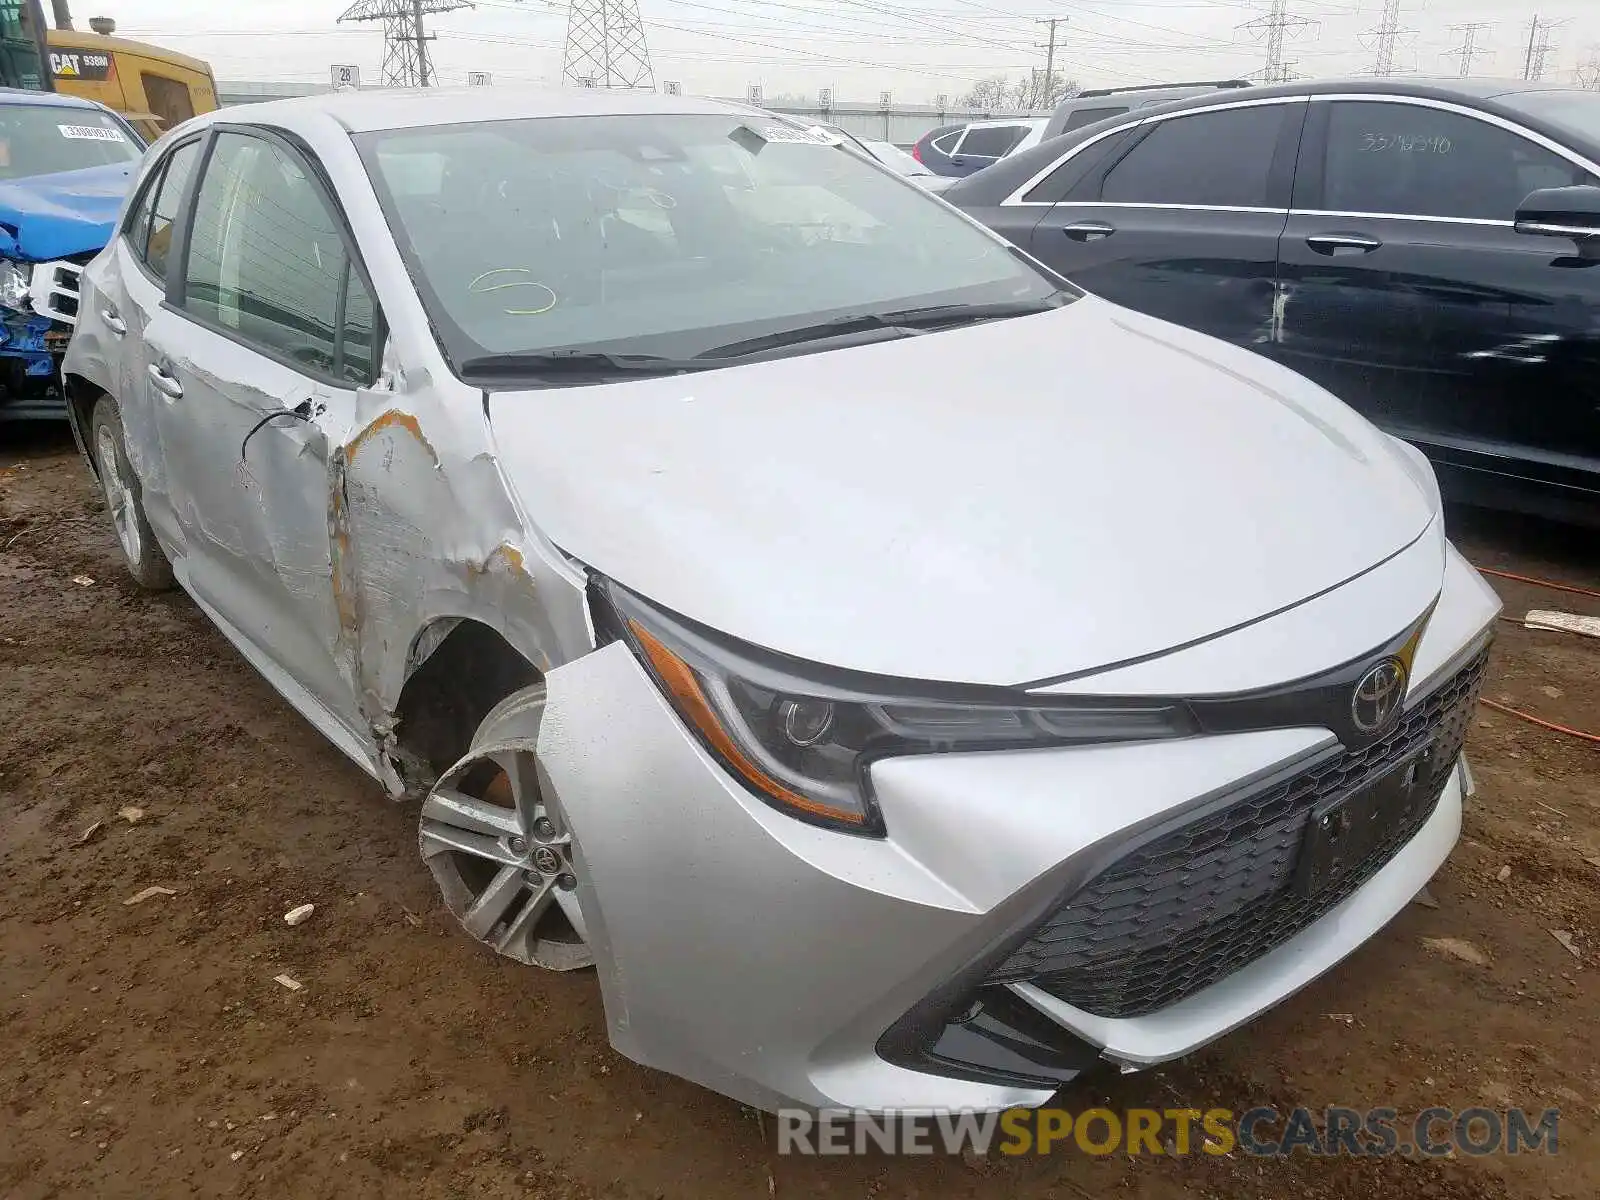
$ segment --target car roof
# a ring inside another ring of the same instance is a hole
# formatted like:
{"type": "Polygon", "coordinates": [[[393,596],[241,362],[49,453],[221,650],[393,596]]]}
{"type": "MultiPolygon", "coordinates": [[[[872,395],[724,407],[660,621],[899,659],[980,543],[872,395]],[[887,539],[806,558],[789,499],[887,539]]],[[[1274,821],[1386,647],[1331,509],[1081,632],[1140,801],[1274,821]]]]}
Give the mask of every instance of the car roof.
{"type": "Polygon", "coordinates": [[[498,84],[493,88],[477,87],[409,89],[349,90],[228,107],[210,115],[214,119],[259,123],[303,119],[320,115],[329,117],[352,133],[532,118],[620,115],[716,115],[749,116],[755,109],[719,101],[619,89],[506,87],[498,84]]]}
{"type": "Polygon", "coordinates": [[[1214,89],[1130,111],[1048,138],[1035,146],[1012,155],[961,180],[944,194],[954,203],[968,208],[995,203],[1040,169],[1076,145],[1119,125],[1131,125],[1163,116],[1202,111],[1272,100],[1335,95],[1371,95],[1452,101],[1511,120],[1527,128],[1588,153],[1591,157],[1600,156],[1600,145],[1525,109],[1514,109],[1502,103],[1508,97],[1533,93],[1584,94],[1572,86],[1511,79],[1447,77],[1368,76],[1314,80],[1237,89],[1214,89]]]}
{"type": "Polygon", "coordinates": [[[1226,89],[1208,90],[1193,100],[1215,102],[1220,94],[1240,99],[1257,99],[1265,97],[1350,93],[1401,94],[1443,99],[1457,98],[1478,100],[1494,98],[1517,92],[1571,90],[1570,86],[1511,78],[1473,77],[1472,78],[1419,76],[1364,76],[1297,81],[1293,83],[1257,86],[1246,89],[1226,89]]]}
{"type": "Polygon", "coordinates": [[[1220,87],[1213,84],[1175,84],[1167,87],[1132,88],[1124,90],[1105,91],[1065,98],[1057,106],[1057,111],[1098,107],[1114,104],[1133,106],[1150,103],[1152,99],[1168,96],[1178,97],[1202,93],[1207,94],[1222,91],[1252,94],[1258,89],[1250,88],[1220,87]]]}
{"type": "Polygon", "coordinates": [[[104,106],[87,98],[58,93],[45,92],[14,88],[0,88],[0,105],[31,105],[43,107],[57,107],[102,110],[104,106]]]}

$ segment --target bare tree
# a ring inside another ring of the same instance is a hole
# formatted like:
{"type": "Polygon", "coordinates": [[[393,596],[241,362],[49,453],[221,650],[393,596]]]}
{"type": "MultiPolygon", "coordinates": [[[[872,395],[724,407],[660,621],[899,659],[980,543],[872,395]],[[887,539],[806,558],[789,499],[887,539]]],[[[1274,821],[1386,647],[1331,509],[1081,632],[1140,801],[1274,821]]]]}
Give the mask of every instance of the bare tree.
{"type": "Polygon", "coordinates": [[[1008,75],[998,74],[977,80],[968,92],[958,102],[965,107],[987,111],[1004,111],[1014,107],[1015,92],[1008,75]]]}
{"type": "Polygon", "coordinates": [[[1031,75],[1019,98],[1019,108],[1051,109],[1065,99],[1078,95],[1083,90],[1077,80],[1070,79],[1061,71],[1052,72],[1047,78],[1045,71],[1035,70],[1031,75]]]}
{"type": "Polygon", "coordinates": [[[1014,80],[1009,76],[1000,74],[980,79],[960,100],[961,105],[989,112],[1005,112],[1049,108],[1082,90],[1080,84],[1055,71],[1048,79],[1044,70],[1035,70],[1028,75],[1014,80]]]}

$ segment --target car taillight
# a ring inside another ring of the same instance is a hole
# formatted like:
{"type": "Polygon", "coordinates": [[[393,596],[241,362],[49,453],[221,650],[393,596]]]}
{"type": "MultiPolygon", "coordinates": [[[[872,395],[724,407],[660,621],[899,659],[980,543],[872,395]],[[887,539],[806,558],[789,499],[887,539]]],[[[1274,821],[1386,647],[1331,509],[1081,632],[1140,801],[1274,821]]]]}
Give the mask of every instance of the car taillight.
{"type": "Polygon", "coordinates": [[[915,160],[920,163],[923,162],[921,151],[921,147],[920,142],[913,145],[912,155],[915,160]]]}

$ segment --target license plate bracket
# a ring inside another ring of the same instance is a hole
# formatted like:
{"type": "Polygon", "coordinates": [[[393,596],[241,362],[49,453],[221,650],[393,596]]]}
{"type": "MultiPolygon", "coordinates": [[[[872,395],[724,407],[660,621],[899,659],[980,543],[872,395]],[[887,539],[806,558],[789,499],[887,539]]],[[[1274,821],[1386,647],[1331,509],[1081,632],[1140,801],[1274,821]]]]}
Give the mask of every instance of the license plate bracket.
{"type": "Polygon", "coordinates": [[[1295,889],[1301,896],[1311,896],[1345,881],[1395,829],[1411,825],[1426,797],[1429,774],[1424,768],[1429,756],[1426,750],[1414,755],[1378,779],[1341,796],[1323,802],[1312,810],[1296,864],[1295,889]]]}

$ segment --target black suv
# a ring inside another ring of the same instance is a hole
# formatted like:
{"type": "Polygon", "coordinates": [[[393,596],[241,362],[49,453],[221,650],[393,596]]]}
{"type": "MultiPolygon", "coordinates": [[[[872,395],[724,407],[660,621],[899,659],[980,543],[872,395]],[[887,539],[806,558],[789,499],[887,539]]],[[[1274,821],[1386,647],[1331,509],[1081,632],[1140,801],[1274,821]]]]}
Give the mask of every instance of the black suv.
{"type": "Polygon", "coordinates": [[[1100,122],[1027,150],[949,188],[943,196],[1093,293],[1271,356],[1320,382],[1389,432],[1418,444],[1434,461],[1447,491],[1468,500],[1600,523],[1600,93],[1521,82],[1463,80],[1414,82],[1367,78],[1215,92],[1100,122]]]}

